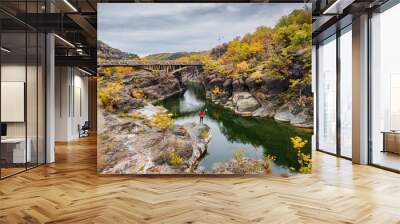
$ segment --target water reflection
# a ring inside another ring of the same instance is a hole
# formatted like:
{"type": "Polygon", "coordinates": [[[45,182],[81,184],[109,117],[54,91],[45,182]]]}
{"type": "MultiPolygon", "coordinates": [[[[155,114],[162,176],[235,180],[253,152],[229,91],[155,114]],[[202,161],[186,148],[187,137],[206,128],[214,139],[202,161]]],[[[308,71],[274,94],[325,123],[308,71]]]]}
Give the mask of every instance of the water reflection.
{"type": "MultiPolygon", "coordinates": [[[[204,167],[206,171],[209,171],[220,162],[231,159],[234,151],[239,149],[243,149],[248,157],[261,159],[264,155],[269,154],[277,157],[272,167],[272,172],[288,172],[288,167],[297,167],[298,165],[296,152],[291,149],[290,137],[299,136],[311,142],[311,134],[303,129],[299,129],[289,125],[280,123],[270,119],[263,119],[239,116],[230,111],[205,100],[204,93],[201,88],[191,86],[185,93],[176,95],[164,100],[161,104],[169,110],[175,117],[177,123],[195,122],[199,122],[198,111],[208,109],[204,122],[211,127],[212,139],[208,146],[208,152],[199,165],[204,167]]],[[[304,152],[310,153],[311,147],[309,142],[304,149],[304,152]]]]}

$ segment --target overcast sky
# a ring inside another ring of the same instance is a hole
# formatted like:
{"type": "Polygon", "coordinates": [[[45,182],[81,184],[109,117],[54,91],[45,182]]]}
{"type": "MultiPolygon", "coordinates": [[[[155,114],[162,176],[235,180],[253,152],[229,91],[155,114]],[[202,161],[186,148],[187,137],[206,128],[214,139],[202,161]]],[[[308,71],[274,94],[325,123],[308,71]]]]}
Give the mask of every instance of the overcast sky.
{"type": "Polygon", "coordinates": [[[149,54],[165,52],[196,51],[207,50],[219,44],[230,40],[237,36],[242,36],[247,33],[252,32],[260,25],[270,26],[273,27],[281,16],[289,14],[292,10],[304,8],[305,4],[282,4],[272,3],[266,4],[262,3],[242,4],[226,3],[228,4],[198,4],[192,3],[188,4],[144,3],[100,3],[98,6],[98,38],[113,47],[124,51],[138,54],[144,56],[149,54]]]}

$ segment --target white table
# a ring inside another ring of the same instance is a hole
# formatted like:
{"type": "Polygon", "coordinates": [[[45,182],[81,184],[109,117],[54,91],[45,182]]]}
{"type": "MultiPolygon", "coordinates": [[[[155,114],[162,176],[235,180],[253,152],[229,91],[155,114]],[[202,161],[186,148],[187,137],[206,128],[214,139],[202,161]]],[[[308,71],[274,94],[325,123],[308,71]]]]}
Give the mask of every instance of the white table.
{"type": "Polygon", "coordinates": [[[1,141],[2,147],[7,146],[7,147],[12,146],[13,146],[13,158],[12,162],[15,163],[22,163],[31,162],[31,148],[32,142],[30,138],[27,138],[26,141],[28,143],[25,152],[25,138],[4,138],[6,139],[1,139],[1,141]]]}

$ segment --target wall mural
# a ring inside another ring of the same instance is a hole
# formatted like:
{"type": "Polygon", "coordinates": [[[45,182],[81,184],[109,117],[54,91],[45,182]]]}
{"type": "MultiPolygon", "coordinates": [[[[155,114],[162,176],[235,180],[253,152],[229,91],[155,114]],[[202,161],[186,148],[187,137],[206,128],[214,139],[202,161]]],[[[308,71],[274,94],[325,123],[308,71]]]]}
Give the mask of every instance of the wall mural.
{"type": "Polygon", "coordinates": [[[246,4],[133,4],[100,3],[98,9],[98,172],[104,174],[276,174],[285,176],[311,172],[311,139],[313,124],[313,100],[311,88],[311,4],[250,3],[246,4]]]}

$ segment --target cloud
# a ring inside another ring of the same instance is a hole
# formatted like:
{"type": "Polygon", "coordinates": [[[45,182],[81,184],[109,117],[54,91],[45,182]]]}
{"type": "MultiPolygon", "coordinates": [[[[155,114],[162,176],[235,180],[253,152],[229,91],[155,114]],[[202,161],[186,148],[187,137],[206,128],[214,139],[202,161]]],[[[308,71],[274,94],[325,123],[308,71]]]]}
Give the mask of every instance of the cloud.
{"type": "Polygon", "coordinates": [[[209,4],[199,3],[101,3],[98,6],[98,35],[99,39],[116,48],[141,55],[141,56],[156,53],[165,52],[194,51],[207,50],[223,42],[227,42],[237,36],[242,36],[247,33],[252,32],[259,26],[263,25],[268,26],[274,26],[281,16],[289,14],[292,10],[304,8],[306,4],[251,3],[211,3],[209,4]]]}

